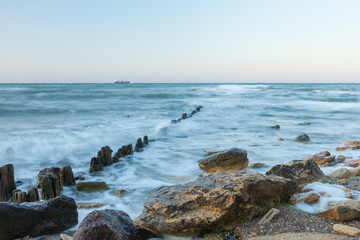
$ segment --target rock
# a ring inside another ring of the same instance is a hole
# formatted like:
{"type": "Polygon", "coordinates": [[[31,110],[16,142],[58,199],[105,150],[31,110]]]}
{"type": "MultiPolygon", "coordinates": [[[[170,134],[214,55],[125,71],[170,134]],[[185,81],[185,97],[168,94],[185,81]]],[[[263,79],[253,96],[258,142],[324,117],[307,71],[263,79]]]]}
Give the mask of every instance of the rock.
{"type": "Polygon", "coordinates": [[[343,155],[339,155],[337,158],[337,160],[333,162],[328,164],[328,166],[332,166],[336,164],[344,162],[346,159],[343,155]]]}
{"type": "Polygon", "coordinates": [[[348,141],[343,144],[346,146],[360,146],[360,141],[348,141]]]}
{"type": "Polygon", "coordinates": [[[277,139],[280,141],[284,141],[284,139],[282,138],[277,139]]]}
{"type": "Polygon", "coordinates": [[[334,149],[337,151],[344,151],[348,149],[347,147],[338,147],[334,149]]]}
{"type": "Polygon", "coordinates": [[[349,236],[360,236],[360,229],[353,227],[341,224],[334,224],[333,229],[336,232],[348,235],[349,236]]]}
{"type": "Polygon", "coordinates": [[[310,140],[310,137],[306,134],[301,134],[303,135],[299,135],[299,136],[295,138],[295,141],[300,142],[305,142],[310,140]]]}
{"type": "Polygon", "coordinates": [[[120,189],[113,191],[113,194],[116,195],[121,195],[127,192],[128,191],[121,189],[120,189]]]}
{"type": "Polygon", "coordinates": [[[196,112],[199,112],[203,107],[204,106],[199,106],[196,108],[196,112]]]}
{"type": "Polygon", "coordinates": [[[109,189],[109,188],[105,182],[80,182],[76,183],[76,189],[77,191],[92,192],[96,191],[105,190],[109,189]]]}
{"type": "Polygon", "coordinates": [[[78,213],[76,207],[75,202],[72,198],[61,196],[45,201],[40,201],[32,203],[22,203],[4,202],[0,203],[0,219],[2,220],[0,226],[0,235],[2,240],[10,240],[23,237],[30,235],[33,237],[47,234],[51,234],[65,230],[77,224],[78,213]]]}
{"type": "Polygon", "coordinates": [[[65,166],[61,168],[60,171],[59,176],[60,174],[60,181],[63,187],[64,186],[71,186],[75,185],[75,181],[73,173],[71,166],[65,166]]]}
{"type": "Polygon", "coordinates": [[[144,145],[148,145],[149,143],[148,136],[144,136],[143,139],[143,143],[144,145]]]}
{"type": "Polygon", "coordinates": [[[101,162],[103,166],[108,166],[113,164],[113,161],[111,156],[112,152],[113,152],[109,146],[103,146],[99,152],[98,150],[98,154],[97,157],[101,162]]]}
{"type": "Polygon", "coordinates": [[[77,176],[73,179],[78,180],[85,180],[85,177],[82,175],[78,175],[80,176],[77,176]]]}
{"type": "Polygon", "coordinates": [[[138,139],[135,146],[135,152],[139,152],[144,146],[144,145],[141,138],[138,138],[138,139]]]}
{"type": "MultiPolygon", "coordinates": [[[[222,240],[222,238],[217,235],[219,234],[213,233],[208,233],[210,234],[205,234],[204,237],[205,240],[222,240]]],[[[187,237],[186,239],[188,239],[187,237]]],[[[192,239],[194,239],[193,237],[192,239]]]]}
{"type": "Polygon", "coordinates": [[[356,167],[358,168],[351,169],[341,168],[336,170],[327,176],[331,177],[329,178],[341,179],[346,178],[359,176],[360,174],[360,167],[356,167]]]}
{"type": "Polygon", "coordinates": [[[318,193],[314,192],[309,192],[311,193],[307,194],[304,200],[304,202],[308,204],[309,203],[315,202],[316,201],[320,199],[320,195],[318,193]]]}
{"type": "Polygon", "coordinates": [[[247,167],[250,168],[258,168],[265,167],[265,164],[263,163],[253,163],[255,164],[251,164],[247,167]]]}
{"type": "Polygon", "coordinates": [[[41,199],[45,200],[57,197],[58,196],[60,196],[61,187],[60,180],[58,175],[54,173],[46,173],[46,175],[42,175],[40,184],[41,190],[41,199]]]}
{"type": "Polygon", "coordinates": [[[98,208],[104,206],[104,204],[98,203],[78,203],[76,204],[78,209],[85,209],[98,208]]]}
{"type": "Polygon", "coordinates": [[[145,202],[143,213],[135,219],[134,223],[136,227],[147,229],[155,233],[163,234],[190,236],[196,233],[208,231],[212,232],[223,229],[225,226],[229,226],[248,221],[255,217],[263,215],[280,202],[287,201],[292,194],[296,192],[296,185],[294,181],[280,177],[264,176],[255,172],[243,172],[236,171],[232,172],[211,174],[183,185],[168,186],[162,187],[154,191],[145,202]]]}
{"type": "Polygon", "coordinates": [[[96,157],[93,157],[91,160],[90,166],[89,173],[100,171],[102,171],[103,170],[103,166],[100,159],[96,157]]]}
{"type": "Polygon", "coordinates": [[[38,189],[35,187],[32,188],[28,190],[27,200],[28,202],[32,202],[39,201],[40,199],[38,189]]]}
{"type": "Polygon", "coordinates": [[[184,113],[182,116],[182,120],[186,120],[184,119],[188,118],[187,113],[184,113]]]}
{"type": "Polygon", "coordinates": [[[284,164],[276,165],[266,172],[266,175],[275,175],[284,177],[290,179],[294,180],[297,184],[306,184],[317,181],[325,176],[323,172],[321,171],[319,167],[314,161],[308,160],[304,161],[298,160],[294,160],[284,164]]]}
{"type": "Polygon", "coordinates": [[[360,149],[360,146],[355,146],[351,147],[352,150],[356,150],[360,149]]]}
{"type": "Polygon", "coordinates": [[[280,125],[273,125],[275,126],[270,126],[270,128],[279,129],[280,129],[280,125]]]}
{"type": "Polygon", "coordinates": [[[317,213],[314,215],[321,217],[323,217],[329,219],[336,220],[341,222],[355,220],[353,219],[357,219],[360,217],[360,213],[359,209],[350,207],[345,205],[337,205],[323,212],[317,213]]]}
{"type": "Polygon", "coordinates": [[[203,159],[198,162],[200,168],[208,174],[231,171],[243,171],[247,169],[248,163],[247,153],[246,150],[237,148],[233,148],[220,152],[210,156],[203,159]]]}
{"type": "Polygon", "coordinates": [[[14,176],[14,168],[12,164],[8,164],[1,167],[0,168],[0,202],[3,201],[8,201],[12,196],[13,192],[16,188],[14,176]]]}
{"type": "Polygon", "coordinates": [[[26,202],[26,198],[27,196],[26,192],[24,192],[20,190],[16,189],[18,190],[14,190],[13,193],[13,202],[19,202],[17,203],[26,202]]]}
{"type": "Polygon", "coordinates": [[[61,233],[60,236],[62,240],[73,240],[74,238],[73,237],[63,233],[61,233]]]}
{"type": "Polygon", "coordinates": [[[355,159],[351,160],[343,163],[350,166],[360,166],[360,159],[355,159]]]}
{"type": "Polygon", "coordinates": [[[74,236],[74,240],[96,240],[101,239],[124,240],[146,240],[152,237],[153,235],[147,231],[138,229],[134,227],[132,219],[124,212],[116,210],[110,209],[104,210],[96,210],[88,214],[81,223],[78,228],[74,236]]]}
{"type": "Polygon", "coordinates": [[[330,154],[328,151],[324,151],[313,155],[302,158],[304,160],[311,160],[315,162],[319,165],[323,165],[327,163],[329,163],[335,160],[335,156],[330,154]]]}
{"type": "Polygon", "coordinates": [[[305,233],[285,233],[268,236],[253,237],[246,239],[249,240],[348,240],[348,237],[333,234],[313,233],[309,233],[303,232],[305,233]]]}
{"type": "Polygon", "coordinates": [[[269,223],[271,220],[280,214],[280,210],[276,209],[277,208],[272,208],[259,222],[258,224],[262,225],[265,224],[269,223]]]}
{"type": "Polygon", "coordinates": [[[221,151],[214,151],[212,152],[207,152],[203,155],[206,157],[213,155],[220,152],[221,151]]]}
{"type": "Polygon", "coordinates": [[[353,199],[353,197],[352,193],[346,193],[345,196],[346,198],[353,199]]]}
{"type": "Polygon", "coordinates": [[[176,124],[177,122],[177,120],[171,120],[170,124],[171,123],[172,124],[176,124]]]}

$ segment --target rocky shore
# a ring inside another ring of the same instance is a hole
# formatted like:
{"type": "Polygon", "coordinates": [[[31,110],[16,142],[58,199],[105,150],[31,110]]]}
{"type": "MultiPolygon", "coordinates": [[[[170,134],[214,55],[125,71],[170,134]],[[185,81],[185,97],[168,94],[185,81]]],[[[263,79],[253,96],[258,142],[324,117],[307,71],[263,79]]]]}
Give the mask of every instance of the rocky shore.
{"type": "MultiPolygon", "coordinates": [[[[89,213],[74,232],[66,231],[78,223],[78,214],[77,209],[98,207],[102,204],[78,204],[71,198],[62,195],[63,186],[69,186],[84,194],[96,191],[104,191],[110,188],[105,182],[84,181],[84,177],[75,177],[70,166],[44,168],[39,172],[37,185],[25,192],[16,188],[14,174],[15,168],[10,164],[0,167],[0,239],[8,240],[17,238],[28,239],[73,239],[77,240],[90,239],[135,239],[139,240],[154,239],[205,239],[209,240],[224,239],[258,240],[275,239],[360,239],[360,203],[359,199],[360,165],[359,159],[348,159],[342,155],[335,156],[326,151],[307,156],[300,156],[302,160],[293,160],[286,163],[268,167],[268,171],[264,175],[254,171],[257,167],[266,167],[263,163],[251,163],[246,150],[237,147],[208,153],[198,161],[199,168],[205,172],[193,181],[178,185],[160,187],[152,192],[145,202],[142,214],[133,220],[123,211],[111,209],[96,210],[89,213]],[[347,166],[325,175],[321,168],[337,165],[347,166]],[[310,207],[318,206],[318,211],[311,213],[300,210],[302,205],[310,207]],[[330,201],[332,193],[341,196],[330,201]],[[327,189],[336,185],[336,192],[327,189]],[[322,189],[315,184],[323,184],[326,188],[322,189]]],[[[121,146],[115,153],[107,146],[102,147],[90,162],[89,174],[93,174],[145,149],[149,142],[148,136],[138,139],[134,147],[130,144],[121,146]]],[[[360,149],[360,141],[350,141],[335,151],[349,150],[354,151],[360,149]]],[[[203,108],[199,106],[189,115],[185,113],[177,120],[173,120],[170,124],[177,124],[199,112],[203,108]]],[[[292,140],[298,144],[311,140],[309,135],[304,134],[292,140]]],[[[120,189],[112,194],[125,194],[126,190],[120,189]]],[[[279,129],[279,125],[270,128],[279,129]]]]}

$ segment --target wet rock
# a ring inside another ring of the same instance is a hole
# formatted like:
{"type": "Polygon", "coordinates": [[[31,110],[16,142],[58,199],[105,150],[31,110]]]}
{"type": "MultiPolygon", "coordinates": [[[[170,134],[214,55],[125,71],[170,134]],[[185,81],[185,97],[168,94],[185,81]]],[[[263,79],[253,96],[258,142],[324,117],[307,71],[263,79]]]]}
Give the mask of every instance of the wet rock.
{"type": "Polygon", "coordinates": [[[85,177],[83,175],[79,175],[74,178],[76,180],[85,180],[85,177]]]}
{"type": "Polygon", "coordinates": [[[3,201],[8,201],[12,196],[13,192],[16,188],[14,176],[14,168],[12,164],[8,164],[1,167],[0,168],[0,202],[3,201]]]}
{"type": "Polygon", "coordinates": [[[360,166],[360,159],[355,159],[351,160],[343,163],[350,166],[360,166]]]}
{"type": "Polygon", "coordinates": [[[53,172],[49,172],[40,177],[40,173],[39,176],[39,181],[41,189],[41,199],[45,200],[57,197],[58,196],[60,196],[61,186],[59,175],[53,172]]]}
{"type": "Polygon", "coordinates": [[[96,157],[93,157],[91,160],[90,166],[89,173],[100,171],[102,171],[103,170],[103,166],[100,159],[96,157]]]}
{"type": "Polygon", "coordinates": [[[149,143],[148,136],[144,136],[143,139],[143,143],[144,145],[148,145],[149,143]]]}
{"type": "Polygon", "coordinates": [[[294,180],[297,184],[306,184],[317,181],[325,176],[323,172],[321,171],[319,167],[314,161],[308,160],[304,161],[300,160],[294,160],[284,164],[276,165],[266,172],[266,175],[275,175],[284,177],[290,179],[294,180]]]}
{"type": "Polygon", "coordinates": [[[119,189],[112,192],[114,193],[112,194],[117,195],[121,195],[125,193],[127,193],[127,191],[123,189],[119,189]]]}
{"type": "Polygon", "coordinates": [[[89,181],[91,182],[80,182],[76,183],[76,190],[78,191],[91,192],[105,190],[109,189],[109,188],[105,182],[95,182],[89,181]]]}
{"type": "Polygon", "coordinates": [[[223,172],[234,171],[243,171],[247,169],[248,163],[247,153],[246,150],[237,148],[232,148],[212,155],[203,159],[198,162],[200,168],[208,174],[223,172]]]}
{"type": "Polygon", "coordinates": [[[360,236],[360,229],[353,227],[342,224],[334,224],[333,229],[336,232],[348,235],[349,236],[360,236]]]}
{"type": "Polygon", "coordinates": [[[299,135],[299,136],[295,138],[295,141],[299,142],[303,142],[310,141],[310,137],[306,134],[301,134],[303,135],[299,135]]]}
{"type": "Polygon", "coordinates": [[[259,168],[267,166],[263,163],[254,163],[252,164],[251,164],[247,167],[250,168],[259,168]]]}
{"type": "Polygon", "coordinates": [[[302,158],[304,160],[311,160],[315,162],[319,165],[323,165],[331,162],[335,160],[335,156],[330,154],[328,151],[324,151],[313,155],[302,158]]]}
{"type": "Polygon", "coordinates": [[[304,199],[304,202],[308,204],[311,203],[318,201],[320,199],[320,195],[318,193],[314,192],[310,192],[309,195],[308,193],[304,199]]]}
{"type": "Polygon", "coordinates": [[[60,181],[63,187],[64,186],[71,186],[75,185],[75,181],[73,173],[71,166],[65,166],[61,168],[59,173],[60,177],[60,181]]]}
{"type": "Polygon", "coordinates": [[[32,188],[28,190],[27,200],[28,202],[32,202],[39,201],[40,199],[38,189],[35,187],[32,188]]]}
{"type": "Polygon", "coordinates": [[[280,125],[273,125],[275,126],[270,126],[270,128],[279,129],[280,129],[280,125]]]}
{"type": "Polygon", "coordinates": [[[347,147],[338,147],[334,149],[337,151],[344,151],[348,149],[347,147]]]}
{"type": "Polygon", "coordinates": [[[133,154],[133,148],[132,144],[127,144],[129,145],[124,145],[120,148],[118,150],[115,154],[113,160],[114,162],[118,162],[120,158],[125,157],[125,156],[133,154]]]}
{"type": "Polygon", "coordinates": [[[171,123],[172,124],[176,124],[177,122],[177,120],[171,120],[170,124],[171,123]]]}
{"type": "Polygon", "coordinates": [[[333,207],[323,212],[317,213],[314,215],[321,217],[328,218],[326,219],[336,220],[341,222],[355,220],[353,219],[357,219],[360,217],[360,213],[359,209],[350,207],[345,205],[338,205],[333,207]]]}
{"type": "Polygon", "coordinates": [[[203,155],[206,157],[213,155],[220,152],[221,151],[214,151],[212,152],[207,152],[203,155]]]}
{"type": "Polygon", "coordinates": [[[74,240],[96,240],[101,239],[124,240],[145,240],[149,239],[154,236],[150,232],[143,230],[138,229],[134,227],[132,219],[124,212],[116,210],[110,209],[104,210],[96,210],[88,214],[81,223],[74,236],[74,240]]]}
{"type": "Polygon", "coordinates": [[[188,118],[187,113],[184,113],[182,116],[182,120],[184,120],[188,118]]]}
{"type": "Polygon", "coordinates": [[[196,112],[199,112],[203,107],[204,106],[199,106],[196,108],[196,112]]]}
{"type": "Polygon", "coordinates": [[[101,162],[103,166],[108,166],[113,164],[113,161],[111,156],[112,152],[113,152],[109,146],[104,146],[106,147],[102,147],[100,151],[98,151],[98,153],[97,157],[101,162]]]}
{"type": "Polygon", "coordinates": [[[136,227],[147,229],[158,234],[163,233],[173,235],[179,235],[190,236],[196,233],[208,231],[215,231],[224,229],[224,227],[248,221],[257,216],[261,216],[268,212],[270,209],[280,202],[287,201],[292,194],[296,192],[296,185],[294,181],[279,177],[264,176],[258,173],[252,172],[237,172],[220,173],[209,175],[183,185],[168,186],[162,187],[154,191],[145,202],[143,213],[135,219],[134,223],[136,227]]]}
{"type": "Polygon", "coordinates": [[[358,168],[351,169],[341,168],[336,170],[327,176],[331,177],[329,178],[341,179],[346,178],[359,176],[360,174],[360,167],[356,167],[358,168]]]}
{"type": "Polygon", "coordinates": [[[285,233],[267,236],[253,237],[246,239],[249,240],[348,240],[348,237],[344,236],[340,236],[335,234],[312,233],[303,232],[299,233],[285,233]]]}
{"type": "Polygon", "coordinates": [[[78,203],[76,204],[78,209],[85,209],[98,208],[104,206],[104,204],[100,203],[78,203]]]}
{"type": "Polygon", "coordinates": [[[24,237],[28,235],[33,237],[41,235],[51,234],[65,230],[77,224],[78,215],[75,202],[72,198],[61,196],[45,201],[40,201],[33,203],[24,203],[4,202],[0,203],[0,219],[2,220],[0,226],[0,235],[2,240],[10,240],[24,237]]]}
{"type": "Polygon", "coordinates": [[[360,146],[360,141],[348,141],[343,144],[346,146],[360,146]]]}
{"type": "Polygon", "coordinates": [[[139,152],[144,146],[144,145],[141,138],[138,138],[138,139],[135,146],[135,152],[139,152]]]}
{"type": "Polygon", "coordinates": [[[28,201],[26,200],[27,194],[27,193],[17,189],[18,190],[14,190],[13,193],[13,202],[17,202],[19,203],[28,201]]]}

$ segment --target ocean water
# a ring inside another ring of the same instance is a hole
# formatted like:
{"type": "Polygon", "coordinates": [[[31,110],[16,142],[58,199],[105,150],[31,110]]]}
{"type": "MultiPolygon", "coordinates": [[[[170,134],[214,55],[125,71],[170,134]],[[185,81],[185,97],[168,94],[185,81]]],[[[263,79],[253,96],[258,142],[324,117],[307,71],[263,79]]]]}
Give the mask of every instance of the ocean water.
{"type": "MultiPolygon", "coordinates": [[[[143,204],[149,193],[160,186],[184,183],[196,179],[202,172],[198,166],[198,161],[208,151],[216,151],[236,147],[247,149],[250,163],[262,162],[268,166],[255,170],[263,173],[276,164],[283,163],[325,150],[337,155],[341,154],[351,158],[360,158],[360,151],[335,152],[335,148],[350,140],[360,140],[360,84],[131,84],[127,85],[109,84],[0,84],[0,165],[14,164],[16,181],[24,183],[17,188],[26,190],[36,184],[38,172],[47,167],[71,165],[75,175],[84,175],[87,181],[106,181],[111,190],[93,193],[84,193],[76,192],[74,187],[66,187],[62,193],[74,198],[78,203],[99,203],[106,204],[99,209],[114,208],[125,211],[133,218],[139,215],[143,208],[143,204]],[[105,167],[103,171],[92,174],[88,173],[90,160],[102,146],[108,145],[115,151],[124,144],[135,144],[136,139],[147,134],[152,141],[144,150],[127,157],[112,166],[105,167]],[[170,124],[170,120],[180,118],[183,113],[190,113],[199,105],[204,106],[200,113],[178,124],[170,124]],[[304,133],[308,134],[312,141],[305,143],[294,142],[294,137],[304,133]],[[125,189],[127,193],[119,196],[113,195],[112,190],[125,189]],[[273,129],[269,126],[279,124],[281,129],[273,129]],[[301,125],[309,121],[311,125],[301,125]],[[14,153],[9,152],[9,148],[13,149],[14,153]]],[[[332,167],[322,167],[325,174],[344,166],[339,164],[332,167]]],[[[80,221],[86,214],[94,209],[80,210],[80,221]]]]}

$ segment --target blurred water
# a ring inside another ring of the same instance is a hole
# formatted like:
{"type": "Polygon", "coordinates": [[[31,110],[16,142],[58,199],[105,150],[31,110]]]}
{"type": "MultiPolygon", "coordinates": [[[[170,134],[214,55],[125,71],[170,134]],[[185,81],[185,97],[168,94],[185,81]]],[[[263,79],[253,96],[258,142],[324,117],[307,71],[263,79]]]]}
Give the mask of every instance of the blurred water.
{"type": "MultiPolygon", "coordinates": [[[[130,84],[125,86],[113,84],[0,84],[0,166],[10,163],[14,163],[16,180],[25,182],[20,188],[25,190],[36,184],[38,172],[45,167],[72,165],[75,175],[84,174],[86,180],[107,181],[111,190],[94,193],[77,193],[73,187],[65,187],[63,194],[73,197],[79,202],[98,202],[106,204],[101,208],[115,208],[125,211],[133,218],[140,214],[143,203],[150,192],[159,186],[183,183],[194,179],[201,173],[197,163],[203,156],[206,151],[222,150],[233,147],[240,147],[247,150],[250,163],[263,162],[269,166],[257,170],[263,174],[273,165],[285,162],[325,150],[355,158],[360,158],[360,151],[335,152],[334,148],[340,146],[346,141],[359,140],[360,126],[358,122],[360,111],[360,84],[130,84]],[[102,146],[108,145],[115,151],[123,145],[136,142],[137,138],[146,135],[155,140],[143,151],[126,158],[113,166],[105,167],[103,172],[88,174],[90,160],[102,146]],[[170,124],[170,120],[179,118],[185,112],[189,113],[200,105],[204,106],[201,112],[179,124],[170,124]],[[307,143],[294,142],[294,137],[306,133],[311,137],[311,141],[307,143]],[[124,189],[129,192],[120,196],[114,196],[111,192],[117,189],[124,189]],[[9,147],[14,149],[15,155],[5,154],[9,147]],[[281,128],[277,130],[268,127],[279,123],[281,128]],[[306,121],[312,125],[300,125],[306,121]]],[[[322,169],[326,174],[343,165],[322,169]]],[[[80,210],[80,219],[91,210],[80,210]]]]}

